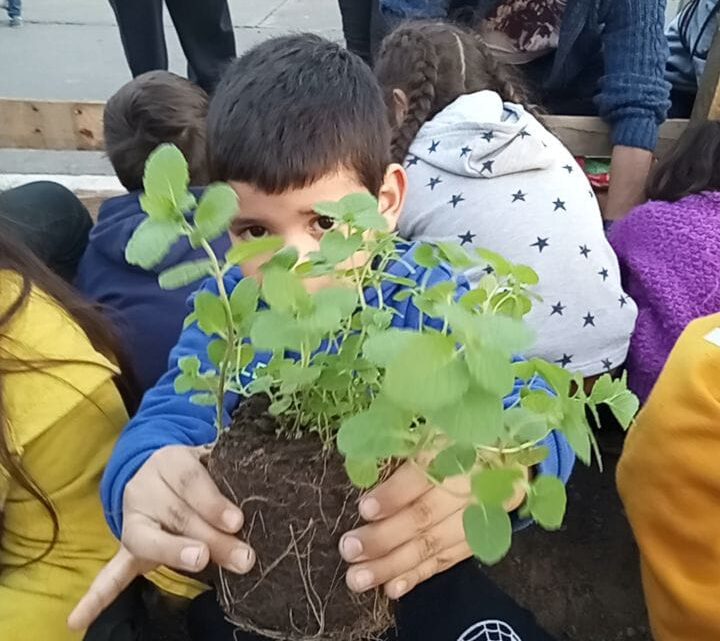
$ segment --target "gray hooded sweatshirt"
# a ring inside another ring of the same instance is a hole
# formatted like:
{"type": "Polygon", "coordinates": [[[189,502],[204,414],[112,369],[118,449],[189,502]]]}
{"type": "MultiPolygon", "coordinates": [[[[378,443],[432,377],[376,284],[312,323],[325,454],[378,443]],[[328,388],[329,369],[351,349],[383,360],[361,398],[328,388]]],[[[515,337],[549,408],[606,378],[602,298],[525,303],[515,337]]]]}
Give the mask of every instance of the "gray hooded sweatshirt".
{"type": "MultiPolygon", "coordinates": [[[[526,318],[538,337],[535,346],[526,356],[539,356],[587,376],[614,369],[624,362],[637,315],[636,305],[622,289],[617,259],[605,236],[599,205],[584,172],[564,145],[521,106],[503,102],[496,92],[485,91],[462,96],[423,126],[411,147],[405,163],[409,178],[409,195],[400,223],[400,235],[409,240],[458,242],[468,249],[483,247],[499,253],[511,261],[531,266],[539,274],[540,284],[534,289],[542,298],[526,318]]],[[[486,272],[481,267],[466,274],[474,286],[486,272]]]]}

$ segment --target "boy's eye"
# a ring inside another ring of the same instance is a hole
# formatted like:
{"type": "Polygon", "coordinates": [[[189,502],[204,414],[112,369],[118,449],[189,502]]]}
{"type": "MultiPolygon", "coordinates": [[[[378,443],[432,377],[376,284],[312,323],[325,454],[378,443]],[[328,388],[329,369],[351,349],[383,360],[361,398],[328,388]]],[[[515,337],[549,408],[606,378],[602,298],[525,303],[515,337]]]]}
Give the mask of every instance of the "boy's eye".
{"type": "Polygon", "coordinates": [[[336,221],[329,217],[325,216],[321,216],[316,219],[315,225],[319,231],[326,232],[332,230],[336,225],[336,221]]]}
{"type": "Polygon", "coordinates": [[[258,225],[254,225],[243,230],[239,235],[242,239],[250,240],[264,237],[267,233],[267,230],[263,227],[258,225]]]}

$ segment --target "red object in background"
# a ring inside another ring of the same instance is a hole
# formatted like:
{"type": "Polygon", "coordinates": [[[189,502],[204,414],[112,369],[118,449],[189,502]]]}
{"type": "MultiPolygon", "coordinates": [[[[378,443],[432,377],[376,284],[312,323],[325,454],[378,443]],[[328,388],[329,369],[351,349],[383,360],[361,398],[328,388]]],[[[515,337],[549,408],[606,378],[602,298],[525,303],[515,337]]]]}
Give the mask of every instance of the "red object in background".
{"type": "Polygon", "coordinates": [[[593,188],[597,191],[608,190],[610,182],[609,162],[600,161],[583,157],[577,157],[576,160],[587,176],[593,188]]]}

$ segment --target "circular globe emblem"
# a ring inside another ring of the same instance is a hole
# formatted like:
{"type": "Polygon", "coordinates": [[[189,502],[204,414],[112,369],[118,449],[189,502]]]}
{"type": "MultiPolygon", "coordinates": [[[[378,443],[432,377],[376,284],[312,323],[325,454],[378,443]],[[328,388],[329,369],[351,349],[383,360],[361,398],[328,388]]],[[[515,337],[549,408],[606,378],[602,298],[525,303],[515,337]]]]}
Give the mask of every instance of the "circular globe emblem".
{"type": "Polygon", "coordinates": [[[466,630],[456,641],[523,641],[509,625],[501,621],[495,620],[487,620],[475,624],[466,630]]]}

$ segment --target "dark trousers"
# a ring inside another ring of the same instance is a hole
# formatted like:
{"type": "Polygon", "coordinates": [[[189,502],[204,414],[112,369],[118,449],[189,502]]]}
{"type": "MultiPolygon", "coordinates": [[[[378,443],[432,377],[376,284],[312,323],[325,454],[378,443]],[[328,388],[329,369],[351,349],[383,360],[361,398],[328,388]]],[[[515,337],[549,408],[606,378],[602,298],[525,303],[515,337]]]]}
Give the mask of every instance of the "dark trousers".
{"type": "MultiPolygon", "coordinates": [[[[183,50],[188,61],[188,76],[209,93],[214,89],[227,63],[235,57],[236,53],[234,34],[227,0],[166,0],[167,7],[178,34],[183,50]]],[[[163,0],[109,0],[116,16],[125,53],[133,77],[148,71],[168,68],[168,59],[163,24],[163,0]]]]}
{"type": "Polygon", "coordinates": [[[0,233],[8,233],[28,247],[49,267],[60,276],[69,281],[73,280],[80,260],[87,245],[89,233],[93,223],[87,210],[74,194],[64,187],[52,182],[43,181],[31,183],[0,193],[0,233]]]}
{"type": "MultiPolygon", "coordinates": [[[[537,623],[532,613],[524,609],[494,584],[480,569],[476,562],[469,560],[419,586],[399,602],[396,612],[397,629],[386,635],[386,641],[555,641],[537,623]]],[[[192,641],[265,641],[262,637],[237,631],[224,619],[213,591],[196,598],[189,611],[189,628],[192,641]]]]}
{"type": "Polygon", "coordinates": [[[392,25],[381,13],[378,0],[338,0],[341,13],[344,37],[348,49],[358,55],[370,65],[378,51],[383,38],[389,31],[392,25]]]}

